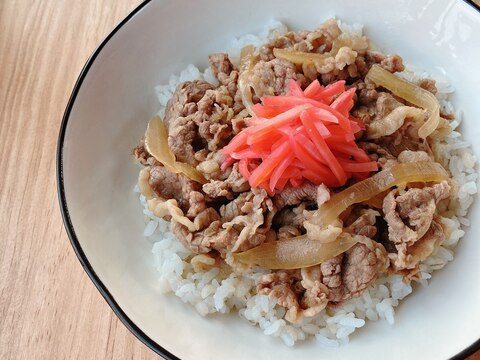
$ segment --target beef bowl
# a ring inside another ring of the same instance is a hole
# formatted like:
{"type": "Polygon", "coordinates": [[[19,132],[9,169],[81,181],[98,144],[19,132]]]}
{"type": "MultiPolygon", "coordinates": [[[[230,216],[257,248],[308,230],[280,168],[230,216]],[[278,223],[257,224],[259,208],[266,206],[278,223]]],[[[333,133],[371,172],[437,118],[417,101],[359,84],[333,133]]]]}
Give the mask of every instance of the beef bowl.
{"type": "Polygon", "coordinates": [[[180,8],[174,0],[145,0],[98,46],[80,75],[67,107],[59,134],[57,168],[60,206],[71,243],[85,271],[116,314],[132,333],[159,355],[169,359],[291,359],[298,358],[439,359],[464,358],[480,347],[480,280],[477,185],[480,128],[476,124],[480,111],[476,95],[480,53],[480,10],[472,3],[460,0],[418,1],[304,1],[296,4],[271,0],[234,2],[185,0],[180,8]]]}

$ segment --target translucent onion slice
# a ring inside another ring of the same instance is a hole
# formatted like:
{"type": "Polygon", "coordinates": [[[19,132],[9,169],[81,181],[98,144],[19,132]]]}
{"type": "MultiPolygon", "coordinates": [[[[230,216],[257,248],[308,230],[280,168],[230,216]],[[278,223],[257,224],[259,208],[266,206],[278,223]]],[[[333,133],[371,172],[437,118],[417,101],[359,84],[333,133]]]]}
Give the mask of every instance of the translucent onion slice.
{"type": "Polygon", "coordinates": [[[168,131],[163,121],[160,117],[156,116],[149,121],[145,136],[145,149],[158,161],[170,171],[174,173],[182,173],[190,179],[197,182],[204,184],[207,182],[202,173],[197,170],[189,164],[175,161],[175,156],[168,145],[168,131]]]}
{"type": "Polygon", "coordinates": [[[331,57],[330,53],[310,53],[292,50],[288,49],[274,48],[273,53],[276,58],[287,60],[295,64],[302,64],[310,62],[317,63],[323,63],[326,59],[331,57]]]}
{"type": "Polygon", "coordinates": [[[190,179],[199,183],[204,184],[208,182],[205,178],[202,173],[192,166],[190,164],[181,162],[175,162],[175,166],[180,174],[181,173],[182,173],[190,179]]]}
{"type": "Polygon", "coordinates": [[[415,105],[430,111],[430,116],[426,121],[419,129],[418,134],[420,138],[425,138],[434,132],[437,128],[440,122],[440,106],[438,101],[434,95],[428,91],[412,83],[400,78],[379,66],[380,65],[373,65],[365,77],[372,81],[377,85],[385,88],[394,94],[415,105]]]}
{"type": "Polygon", "coordinates": [[[326,65],[326,62],[335,57],[342,47],[347,47],[353,50],[366,50],[368,47],[368,42],[366,38],[344,33],[342,33],[339,37],[334,40],[331,50],[329,52],[321,53],[313,53],[298,51],[287,48],[288,49],[274,48],[273,53],[276,58],[284,59],[298,65],[309,64],[314,64],[320,67],[326,65]]]}
{"type": "Polygon", "coordinates": [[[240,74],[238,80],[238,86],[242,101],[242,102],[248,111],[250,115],[255,116],[255,114],[252,109],[253,104],[253,100],[252,87],[256,87],[251,80],[251,74],[253,69],[255,65],[258,61],[258,55],[254,53],[255,47],[252,45],[248,45],[241,49],[240,60],[240,74]]]}
{"type": "Polygon", "coordinates": [[[157,116],[149,121],[145,135],[145,147],[148,152],[158,161],[164,165],[168,170],[173,172],[178,174],[178,172],[174,165],[176,161],[175,156],[168,146],[168,131],[163,121],[157,116]]]}
{"type": "Polygon", "coordinates": [[[239,261],[246,264],[255,265],[270,269],[295,269],[308,267],[317,265],[345,252],[361,240],[362,236],[341,233],[335,242],[323,243],[317,240],[308,239],[305,235],[286,240],[265,243],[247,251],[233,254],[234,258],[239,261]]]}
{"type": "Polygon", "coordinates": [[[365,204],[373,208],[380,209],[384,208],[383,207],[383,202],[385,197],[388,193],[391,190],[387,190],[382,192],[363,202],[363,204],[365,204]]]}
{"type": "Polygon", "coordinates": [[[357,203],[364,202],[392,187],[413,182],[439,182],[448,178],[448,174],[444,168],[439,164],[434,162],[418,162],[414,163],[406,163],[398,164],[389,169],[381,171],[369,178],[359,182],[334,195],[315,212],[309,222],[324,228],[336,220],[340,214],[350,206],[357,203]]]}

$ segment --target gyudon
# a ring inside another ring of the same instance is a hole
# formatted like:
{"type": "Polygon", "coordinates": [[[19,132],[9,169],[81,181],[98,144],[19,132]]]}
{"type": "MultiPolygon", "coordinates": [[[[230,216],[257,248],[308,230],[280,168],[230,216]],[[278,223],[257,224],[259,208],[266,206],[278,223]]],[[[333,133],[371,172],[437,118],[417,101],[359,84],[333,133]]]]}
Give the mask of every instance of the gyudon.
{"type": "Polygon", "coordinates": [[[458,139],[454,114],[434,80],[418,77],[405,71],[401,57],[372,50],[369,40],[358,31],[330,19],[314,31],[286,32],[282,26],[271,31],[263,44],[243,46],[237,63],[226,53],[209,55],[210,69],[203,75],[190,66],[193,79],[179,83],[171,94],[168,86],[159,88],[163,102],[169,97],[163,116],[151,119],[144,138],[133,151],[137,161],[142,164],[138,184],[150,221],[145,232],[158,240],[153,249],[166,289],[194,305],[200,313],[227,312],[235,308],[252,323],[258,323],[265,333],[279,336],[288,344],[312,334],[325,344],[348,341],[348,335],[368,319],[384,318],[393,323],[393,307],[412,290],[411,282],[425,282],[431,271],[444,265],[453,256],[450,249],[463,234],[459,227],[472,200],[465,200],[465,184],[476,180],[473,156],[468,148],[452,148],[448,145],[458,139]],[[462,163],[453,169],[451,160],[460,157],[462,163]]]}

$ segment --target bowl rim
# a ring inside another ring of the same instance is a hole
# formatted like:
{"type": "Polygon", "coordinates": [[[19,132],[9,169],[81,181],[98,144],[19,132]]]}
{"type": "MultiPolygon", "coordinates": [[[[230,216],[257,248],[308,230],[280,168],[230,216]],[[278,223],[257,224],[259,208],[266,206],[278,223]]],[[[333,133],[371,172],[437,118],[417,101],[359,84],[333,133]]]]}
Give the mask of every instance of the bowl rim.
{"type": "MultiPolygon", "coordinates": [[[[56,159],[56,168],[57,194],[61,213],[64,225],[72,247],[80,263],[90,279],[110,307],[126,328],[140,341],[154,352],[168,360],[182,360],[156,342],[142,331],[126,314],[118,304],[110,292],[107,287],[96,273],[85,254],[76,235],[73,224],[70,217],[65,194],[65,188],[63,172],[63,153],[66,131],[73,106],[82,85],[92,65],[105,46],[117,32],[137,14],[154,0],[144,0],[135,8],[122,20],[117,24],[109,34],[105,37],[95,49],[90,56],[83,67],[76,81],[66,107],[61,123],[57,142],[56,159]]],[[[450,358],[450,360],[458,360],[465,359],[480,349],[480,338],[469,346],[457,354],[450,358]]],[[[478,5],[471,0],[460,0],[475,9],[480,16],[480,5],[478,5]]]]}

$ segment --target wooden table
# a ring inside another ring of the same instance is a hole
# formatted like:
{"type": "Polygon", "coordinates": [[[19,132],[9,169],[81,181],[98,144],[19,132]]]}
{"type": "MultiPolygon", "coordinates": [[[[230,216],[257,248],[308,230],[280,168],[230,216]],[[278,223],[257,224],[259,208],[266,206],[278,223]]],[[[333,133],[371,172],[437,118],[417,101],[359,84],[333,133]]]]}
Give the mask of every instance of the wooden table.
{"type": "MultiPolygon", "coordinates": [[[[0,168],[2,172],[0,181],[0,359],[155,359],[159,358],[131,334],[119,321],[85,274],[70,245],[60,215],[56,193],[55,162],[56,141],[63,112],[77,76],[94,48],[122,18],[141,2],[140,0],[0,0],[0,168]]],[[[471,358],[479,360],[480,355],[471,358]]]]}

